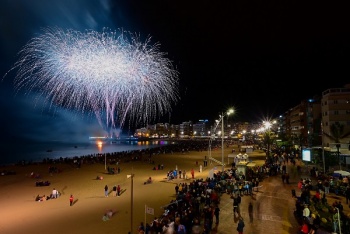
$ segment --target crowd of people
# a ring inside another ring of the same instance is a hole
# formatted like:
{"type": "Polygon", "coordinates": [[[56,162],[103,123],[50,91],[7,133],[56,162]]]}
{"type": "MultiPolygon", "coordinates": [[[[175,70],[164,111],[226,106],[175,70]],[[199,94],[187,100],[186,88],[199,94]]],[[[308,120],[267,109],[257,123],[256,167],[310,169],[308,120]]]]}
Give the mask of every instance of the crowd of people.
{"type": "MultiPolygon", "coordinates": [[[[217,171],[210,177],[198,179],[190,178],[188,183],[186,179],[181,183],[176,183],[174,190],[176,199],[170,201],[170,203],[164,207],[164,214],[160,217],[156,217],[151,223],[147,223],[139,228],[139,232],[148,234],[163,233],[209,234],[214,229],[216,229],[219,223],[220,211],[219,207],[221,195],[224,193],[230,194],[233,201],[233,211],[241,218],[238,206],[240,205],[235,202],[242,196],[251,196],[253,193],[253,187],[259,187],[259,177],[253,177],[248,182],[243,174],[238,171],[234,164],[231,168],[224,171],[217,171]]],[[[237,230],[243,230],[244,226],[244,219],[239,219],[237,230]]],[[[175,172],[175,179],[179,178],[179,173],[175,172]]],[[[179,170],[174,169],[172,173],[179,170]]]]}
{"type": "MultiPolygon", "coordinates": [[[[330,194],[329,187],[330,185],[329,181],[329,177],[325,177],[324,181],[317,178],[315,178],[317,182],[313,184],[310,178],[301,178],[298,183],[298,188],[300,193],[300,197],[295,195],[296,201],[295,215],[301,223],[301,233],[316,233],[317,229],[321,227],[321,218],[318,213],[314,213],[310,210],[310,206],[317,207],[326,207],[331,215],[332,231],[336,233],[339,231],[339,226],[343,228],[343,233],[350,233],[350,218],[343,212],[344,208],[341,200],[336,200],[330,204],[327,198],[330,194]]],[[[346,199],[346,205],[350,207],[349,200],[350,202],[350,186],[347,184],[345,197],[346,199]]]]}
{"type": "MultiPolygon", "coordinates": [[[[340,200],[331,203],[327,200],[328,196],[332,193],[337,196],[345,196],[346,204],[350,209],[350,192],[349,177],[347,176],[320,173],[316,167],[309,168],[305,166],[307,177],[300,178],[297,184],[298,192],[292,189],[292,197],[296,199],[295,210],[295,215],[300,224],[300,233],[314,234],[323,226],[325,226],[319,213],[311,211],[318,207],[327,207],[329,213],[332,225],[329,231],[336,233],[339,231],[339,227],[342,227],[343,233],[350,233],[350,217],[343,213],[343,206],[340,200]]],[[[296,163],[301,160],[296,153],[289,154],[276,150],[274,156],[270,158],[266,161],[265,167],[268,167],[265,171],[269,176],[274,175],[280,175],[282,179],[282,183],[289,183],[289,174],[286,167],[290,162],[291,167],[288,169],[295,175],[302,175],[300,163],[296,163]]]]}

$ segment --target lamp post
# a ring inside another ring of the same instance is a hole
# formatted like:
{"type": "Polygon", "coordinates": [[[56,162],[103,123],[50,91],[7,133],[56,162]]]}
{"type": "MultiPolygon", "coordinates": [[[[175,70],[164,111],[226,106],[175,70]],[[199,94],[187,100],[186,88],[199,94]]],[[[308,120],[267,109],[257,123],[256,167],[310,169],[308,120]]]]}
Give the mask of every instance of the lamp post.
{"type": "Polygon", "coordinates": [[[131,208],[130,217],[131,222],[130,225],[130,231],[131,229],[130,233],[133,233],[133,181],[134,175],[133,173],[129,175],[127,175],[127,178],[131,178],[131,205],[130,210],[131,208]]]}
{"type": "Polygon", "coordinates": [[[322,139],[322,155],[323,167],[323,171],[324,175],[326,174],[325,159],[324,143],[324,139],[323,126],[322,121],[321,123],[322,139]]]}
{"type": "MultiPolygon", "coordinates": [[[[221,128],[222,135],[221,133],[222,147],[222,172],[224,172],[225,165],[224,162],[224,134],[225,136],[224,131],[224,113],[222,113],[221,118],[221,126],[222,130],[221,128]]],[[[227,116],[233,113],[234,111],[233,109],[229,109],[226,113],[227,116]]]]}
{"type": "Polygon", "coordinates": [[[222,125],[221,123],[222,131],[221,129],[222,135],[221,133],[222,139],[222,172],[224,172],[224,116],[222,112],[221,120],[222,122],[221,121],[222,125]]]}
{"type": "MultiPolygon", "coordinates": [[[[208,132],[209,136],[209,145],[208,150],[209,158],[212,162],[212,160],[217,161],[220,165],[220,162],[219,161],[212,158],[211,155],[211,145],[212,139],[215,139],[215,134],[217,127],[219,127],[221,120],[221,134],[222,148],[222,162],[221,160],[222,167],[222,171],[224,171],[224,134],[224,118],[225,116],[223,112],[222,112],[219,120],[215,120],[216,123],[214,129],[213,127],[212,131],[208,132]],[[213,134],[210,137],[210,133],[215,133],[213,134]]],[[[227,115],[234,113],[234,111],[233,109],[229,109],[226,114],[227,115]]]]}

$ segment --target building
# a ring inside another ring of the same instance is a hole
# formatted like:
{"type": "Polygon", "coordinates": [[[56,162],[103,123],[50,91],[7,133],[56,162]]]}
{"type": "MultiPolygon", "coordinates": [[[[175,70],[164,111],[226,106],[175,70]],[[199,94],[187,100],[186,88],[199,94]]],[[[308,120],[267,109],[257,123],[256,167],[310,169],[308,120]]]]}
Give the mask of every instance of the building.
{"type": "Polygon", "coordinates": [[[193,137],[195,138],[199,138],[208,137],[210,132],[208,128],[208,120],[199,120],[197,123],[193,124],[193,137]]]}
{"type": "Polygon", "coordinates": [[[291,140],[293,144],[299,147],[311,147],[317,145],[321,145],[321,106],[319,97],[315,97],[312,99],[304,100],[296,106],[288,110],[284,115],[284,119],[285,123],[281,124],[282,129],[281,128],[281,132],[285,133],[286,138],[291,140]]]}
{"type": "MultiPolygon", "coordinates": [[[[344,130],[342,135],[347,135],[347,133],[350,133],[350,84],[348,84],[343,88],[334,88],[328,89],[322,92],[321,106],[322,112],[322,123],[323,133],[322,138],[323,142],[323,146],[329,147],[332,151],[336,149],[334,140],[326,135],[332,135],[331,127],[334,123],[338,123],[344,126],[344,130]]],[[[350,136],[345,136],[340,139],[340,149],[341,153],[349,153],[350,136]]]]}
{"type": "Polygon", "coordinates": [[[184,122],[179,125],[179,137],[182,138],[191,138],[193,135],[193,125],[192,121],[187,121],[189,122],[184,122]]]}

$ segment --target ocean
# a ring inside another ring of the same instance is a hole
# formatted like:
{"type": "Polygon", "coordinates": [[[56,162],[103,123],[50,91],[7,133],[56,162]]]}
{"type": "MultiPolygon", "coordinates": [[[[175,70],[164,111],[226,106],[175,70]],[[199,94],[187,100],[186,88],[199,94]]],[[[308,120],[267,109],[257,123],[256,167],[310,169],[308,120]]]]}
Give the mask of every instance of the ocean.
{"type": "Polygon", "coordinates": [[[95,141],[90,141],[78,143],[66,142],[16,142],[16,144],[6,145],[1,145],[0,152],[0,165],[5,165],[14,164],[22,161],[29,162],[41,162],[45,159],[71,158],[77,156],[82,156],[103,153],[130,151],[158,147],[170,144],[170,142],[165,140],[139,141],[133,140],[135,141],[121,141],[105,142],[99,146],[95,141]]]}

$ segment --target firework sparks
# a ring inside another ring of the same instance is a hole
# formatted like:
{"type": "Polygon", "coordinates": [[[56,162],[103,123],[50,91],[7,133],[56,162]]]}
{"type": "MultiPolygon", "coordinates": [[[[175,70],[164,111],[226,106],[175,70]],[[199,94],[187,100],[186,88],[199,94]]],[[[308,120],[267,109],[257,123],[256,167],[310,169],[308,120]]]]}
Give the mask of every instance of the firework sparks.
{"type": "Polygon", "coordinates": [[[160,52],[160,44],[151,45],[149,36],[143,43],[136,34],[121,31],[118,35],[115,31],[104,29],[102,33],[90,30],[83,33],[78,31],[55,28],[45,28],[43,34],[30,40],[19,53],[19,59],[11,70],[16,69],[15,86],[18,90],[24,88],[34,91],[39,91],[49,100],[57,105],[85,112],[94,112],[101,125],[104,121],[107,128],[114,128],[123,126],[127,118],[131,121],[141,122],[145,123],[171,110],[171,104],[178,101],[178,73],[174,68],[170,60],[165,57],[165,53],[160,52]]]}

